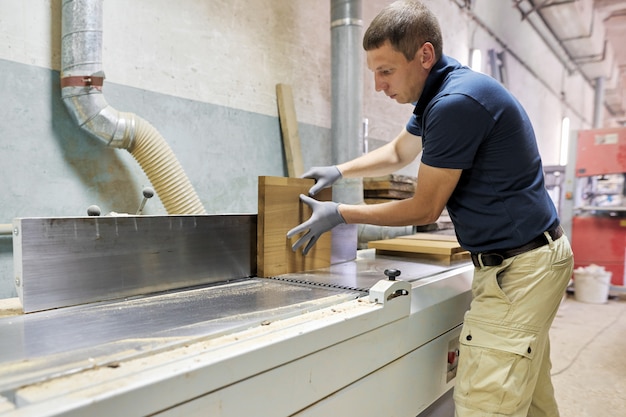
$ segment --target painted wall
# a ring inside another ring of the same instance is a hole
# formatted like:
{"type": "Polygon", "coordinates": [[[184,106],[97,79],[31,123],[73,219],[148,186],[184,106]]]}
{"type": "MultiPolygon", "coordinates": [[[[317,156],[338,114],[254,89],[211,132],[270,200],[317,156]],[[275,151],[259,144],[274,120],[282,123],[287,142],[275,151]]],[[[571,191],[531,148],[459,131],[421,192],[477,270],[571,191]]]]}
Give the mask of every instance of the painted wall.
{"type": "MultiPolygon", "coordinates": [[[[209,213],[256,213],[257,176],[286,174],[275,95],[276,83],[292,84],[304,161],[306,167],[332,161],[330,139],[330,0],[133,0],[104,0],[103,66],[107,77],[103,91],[108,102],[118,110],[137,114],[152,123],[168,142],[184,168],[209,213]]],[[[135,161],[126,151],[107,148],[81,131],[71,120],[60,99],[59,74],[60,68],[61,0],[0,1],[0,195],[0,224],[10,223],[15,217],[85,215],[88,205],[98,204],[104,212],[135,212],[141,200],[141,189],[150,183],[135,161]]],[[[536,128],[545,165],[558,163],[561,116],[570,115],[574,129],[590,126],[593,91],[577,74],[568,74],[506,0],[476,0],[473,11],[462,10],[454,0],[424,0],[439,15],[444,35],[444,51],[465,63],[470,48],[495,49],[511,48],[523,62],[508,57],[509,87],[527,109],[536,128]],[[477,25],[471,13],[479,14],[490,30],[477,25]]],[[[389,141],[399,132],[412,112],[411,106],[401,105],[374,91],[372,75],[364,63],[364,117],[369,118],[369,136],[379,141],[389,141]]],[[[0,235],[0,298],[14,296],[11,237],[0,235]]],[[[363,0],[364,28],[388,1],[363,0]]],[[[144,210],[145,214],[166,214],[158,198],[151,199],[144,210]]]]}

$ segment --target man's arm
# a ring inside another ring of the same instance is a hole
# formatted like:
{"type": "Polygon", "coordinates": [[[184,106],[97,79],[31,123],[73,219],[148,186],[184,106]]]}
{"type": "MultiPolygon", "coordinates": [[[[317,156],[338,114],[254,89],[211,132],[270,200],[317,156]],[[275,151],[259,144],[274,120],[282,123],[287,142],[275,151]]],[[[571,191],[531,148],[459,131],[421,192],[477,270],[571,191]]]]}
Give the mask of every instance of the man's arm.
{"type": "MultiPolygon", "coordinates": [[[[300,233],[307,232],[291,246],[294,251],[307,242],[302,254],[307,253],[321,235],[341,223],[357,223],[389,226],[410,225],[421,225],[436,222],[458,182],[462,172],[460,169],[447,169],[431,167],[422,163],[419,168],[415,193],[412,198],[387,203],[366,205],[350,205],[331,202],[318,202],[301,194],[301,200],[311,207],[313,213],[310,219],[289,231],[286,237],[290,238],[300,233]]],[[[422,149],[420,138],[404,130],[390,143],[370,153],[338,166],[340,177],[379,176],[393,172],[411,162],[418,156],[422,149]]]]}
{"type": "Polygon", "coordinates": [[[458,183],[462,170],[458,169],[448,169],[432,167],[421,163],[419,168],[415,193],[413,197],[407,199],[378,204],[362,205],[351,205],[339,204],[339,212],[347,224],[368,224],[388,226],[421,225],[433,223],[439,218],[450,196],[458,183]]]}
{"type": "Polygon", "coordinates": [[[348,162],[336,165],[344,178],[373,177],[385,175],[392,173],[414,161],[422,150],[422,143],[421,138],[410,133],[404,127],[399,135],[392,141],[379,148],[348,162]]]}

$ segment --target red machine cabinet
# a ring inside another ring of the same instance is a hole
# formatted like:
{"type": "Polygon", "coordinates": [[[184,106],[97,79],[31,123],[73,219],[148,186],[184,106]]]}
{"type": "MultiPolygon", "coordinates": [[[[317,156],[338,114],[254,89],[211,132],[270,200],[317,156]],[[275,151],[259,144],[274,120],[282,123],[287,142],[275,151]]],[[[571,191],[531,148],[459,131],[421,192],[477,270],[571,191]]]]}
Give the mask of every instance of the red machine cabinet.
{"type": "MultiPolygon", "coordinates": [[[[625,281],[626,247],[626,207],[585,207],[573,216],[571,241],[574,254],[575,268],[587,266],[591,264],[602,266],[612,273],[611,285],[623,286],[625,281]]],[[[577,181],[586,181],[586,177],[626,173],[626,128],[609,128],[582,131],[578,132],[575,173],[577,181]]]]}
{"type": "Polygon", "coordinates": [[[578,137],[576,160],[576,177],[622,173],[626,172],[626,128],[608,128],[606,129],[599,129],[580,131],[578,137]]]}
{"type": "Polygon", "coordinates": [[[588,266],[594,264],[601,266],[612,273],[611,285],[624,286],[624,279],[626,248],[626,219],[620,218],[589,216],[574,216],[572,224],[572,248],[574,255],[575,268],[588,266]]]}

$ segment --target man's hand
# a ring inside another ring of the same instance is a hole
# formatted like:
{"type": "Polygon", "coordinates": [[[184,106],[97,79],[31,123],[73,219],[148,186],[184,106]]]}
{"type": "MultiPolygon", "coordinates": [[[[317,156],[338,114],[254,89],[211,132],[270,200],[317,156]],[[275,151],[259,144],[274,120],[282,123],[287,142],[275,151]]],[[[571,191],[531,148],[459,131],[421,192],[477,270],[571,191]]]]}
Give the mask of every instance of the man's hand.
{"type": "Polygon", "coordinates": [[[309,193],[310,196],[313,196],[318,193],[321,189],[329,187],[333,185],[333,183],[340,179],[342,175],[337,166],[325,166],[321,167],[314,167],[310,169],[302,175],[302,178],[312,178],[316,180],[315,185],[310,188],[309,193]]]}
{"type": "Polygon", "coordinates": [[[295,251],[308,240],[307,244],[303,250],[303,255],[306,255],[322,234],[330,230],[336,226],[345,222],[338,209],[339,204],[334,202],[321,202],[301,194],[299,199],[312,208],[312,215],[307,221],[292,229],[287,233],[287,237],[289,238],[308,229],[309,230],[292,245],[292,250],[295,251]]]}

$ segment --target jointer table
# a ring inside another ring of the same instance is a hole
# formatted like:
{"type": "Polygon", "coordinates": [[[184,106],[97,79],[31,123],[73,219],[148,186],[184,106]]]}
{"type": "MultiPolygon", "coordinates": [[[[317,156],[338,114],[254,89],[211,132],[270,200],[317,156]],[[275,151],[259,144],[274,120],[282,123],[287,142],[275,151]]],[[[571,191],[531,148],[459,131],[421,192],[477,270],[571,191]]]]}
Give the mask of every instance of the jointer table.
{"type": "Polygon", "coordinates": [[[0,318],[0,416],[196,416],[323,416],[336,415],[397,416],[438,415],[438,403],[449,398],[454,381],[460,326],[471,299],[470,290],[473,267],[467,260],[446,264],[429,260],[377,255],[374,250],[359,251],[356,259],[314,270],[259,279],[254,273],[254,252],[256,221],[255,215],[228,215],[220,216],[150,216],[115,218],[16,219],[15,223],[16,286],[26,313],[0,318]],[[385,270],[402,271],[394,281],[385,276],[385,270]]]}

